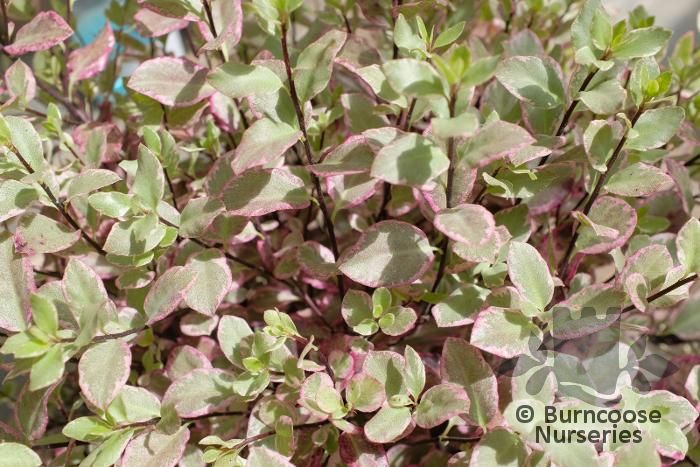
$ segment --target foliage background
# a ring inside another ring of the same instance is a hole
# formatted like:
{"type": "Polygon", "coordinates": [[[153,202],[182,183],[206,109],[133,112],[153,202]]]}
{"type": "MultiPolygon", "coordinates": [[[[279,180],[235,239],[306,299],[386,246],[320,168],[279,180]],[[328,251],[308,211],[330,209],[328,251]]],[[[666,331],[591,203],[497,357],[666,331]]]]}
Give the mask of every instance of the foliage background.
{"type": "Polygon", "coordinates": [[[700,455],[696,405],[700,402],[699,303],[692,286],[700,269],[700,223],[696,216],[700,71],[695,30],[668,46],[671,35],[640,7],[617,23],[597,0],[460,1],[134,0],[109,4],[108,22],[92,40],[81,38],[73,3],[0,0],[0,97],[0,319],[3,382],[0,397],[0,465],[320,465],[695,465],[700,455]],[[547,372],[533,392],[530,372],[519,372],[516,362],[542,343],[546,356],[584,347],[585,337],[603,335],[614,326],[622,330],[618,345],[647,342],[637,361],[670,361],[676,372],[627,372],[605,396],[613,408],[662,411],[664,423],[633,426],[645,434],[641,445],[543,443],[533,437],[541,418],[522,424],[515,411],[520,406],[590,407],[560,388],[563,382],[591,390],[592,360],[580,360],[581,380],[547,372]],[[557,313],[596,315],[564,331],[555,327],[557,313]],[[165,39],[172,30],[181,32],[187,55],[174,57],[165,39]]]}

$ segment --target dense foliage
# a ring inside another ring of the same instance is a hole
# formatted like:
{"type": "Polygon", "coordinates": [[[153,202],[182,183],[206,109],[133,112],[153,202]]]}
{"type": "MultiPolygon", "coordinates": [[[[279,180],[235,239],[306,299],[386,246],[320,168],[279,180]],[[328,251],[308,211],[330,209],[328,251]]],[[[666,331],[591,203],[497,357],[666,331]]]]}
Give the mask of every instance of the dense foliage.
{"type": "Polygon", "coordinates": [[[597,0],[380,1],[344,0],[115,0],[107,12],[109,23],[86,44],[76,33],[71,1],[52,1],[43,11],[27,0],[0,0],[3,84],[0,88],[0,314],[2,364],[0,465],[248,466],[526,465],[645,466],[700,461],[696,406],[700,403],[700,300],[691,290],[700,268],[700,222],[693,216],[700,161],[700,62],[693,31],[669,46],[671,32],[656,25],[641,6],[616,23],[597,0]],[[642,435],[642,442],[544,442],[535,436],[545,407],[594,408],[602,396],[608,408],[659,411],[662,422],[629,421],[642,435]],[[527,357],[541,367],[577,341],[615,328],[622,347],[670,364],[656,372],[641,364],[603,392],[594,380],[611,370],[592,357],[555,372],[517,365],[527,357]],[[173,31],[185,40],[186,56],[173,56],[164,40],[173,31]],[[526,423],[517,411],[523,404],[535,408],[535,419],[526,423]]]}

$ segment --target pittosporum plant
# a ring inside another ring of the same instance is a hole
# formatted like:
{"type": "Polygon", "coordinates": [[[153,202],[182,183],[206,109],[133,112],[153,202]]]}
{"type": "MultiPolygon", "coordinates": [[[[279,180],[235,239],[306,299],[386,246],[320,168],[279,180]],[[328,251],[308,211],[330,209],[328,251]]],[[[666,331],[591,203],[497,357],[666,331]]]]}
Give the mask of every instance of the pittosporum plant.
{"type": "Polygon", "coordinates": [[[0,316],[2,365],[0,465],[163,466],[391,466],[407,465],[652,466],[700,463],[696,405],[700,402],[700,301],[690,289],[700,271],[700,222],[694,217],[700,143],[700,57],[692,31],[669,46],[670,34],[640,7],[616,22],[597,0],[482,1],[114,0],[101,33],[87,43],[75,33],[73,2],[0,0],[2,85],[0,89],[0,316]],[[545,408],[601,410],[658,411],[658,422],[625,419],[619,427],[639,432],[639,441],[541,439],[538,428],[571,429],[542,418],[545,408]],[[618,328],[615,344],[626,349],[625,361],[577,358],[563,352],[572,346],[590,352],[580,339],[604,334],[618,328]],[[173,54],[164,44],[169,34],[183,38],[185,54],[173,54]],[[519,411],[524,405],[535,411],[529,421],[519,411]],[[614,376],[609,389],[599,379],[614,376]]]}

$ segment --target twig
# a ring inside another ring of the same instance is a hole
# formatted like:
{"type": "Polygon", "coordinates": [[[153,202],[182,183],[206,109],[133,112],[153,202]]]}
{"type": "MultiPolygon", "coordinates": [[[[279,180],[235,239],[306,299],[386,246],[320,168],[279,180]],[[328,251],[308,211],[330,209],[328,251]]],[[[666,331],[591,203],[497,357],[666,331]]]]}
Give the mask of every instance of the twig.
{"type": "MultiPolygon", "coordinates": [[[[64,204],[57,199],[46,184],[42,182],[38,183],[54,205],[65,219],[75,230],[80,232],[83,239],[102,256],[106,256],[107,252],[94,240],[85,232],[67,210],[64,204]]],[[[29,164],[14,146],[10,146],[11,149],[20,161],[24,167],[30,174],[34,174],[35,172],[29,164]]]]}
{"type": "MultiPolygon", "coordinates": [[[[622,150],[627,139],[629,129],[627,129],[614,150],[610,159],[606,164],[606,171],[601,174],[597,182],[582,211],[584,215],[588,215],[592,207],[607,179],[622,150]]],[[[568,245],[559,270],[562,276],[565,274],[569,262],[569,258],[573,251],[574,247],[579,235],[578,230],[578,223],[574,222],[574,233],[568,245]]],[[[644,111],[644,101],[637,110],[631,121],[631,128],[633,128],[637,121],[644,111]]]]}
{"type": "MultiPolygon", "coordinates": [[[[289,84],[291,98],[293,103],[299,126],[303,136],[303,145],[305,153],[305,158],[304,165],[309,166],[313,164],[313,158],[300,101],[296,91],[295,84],[292,72],[287,40],[287,23],[283,22],[281,28],[281,42],[284,60],[285,68],[289,84]]],[[[333,222],[324,199],[323,192],[319,179],[313,172],[309,172],[311,176],[316,192],[316,196],[323,216],[332,251],[336,260],[340,257],[337,242],[333,222]]],[[[341,297],[345,295],[345,289],[342,276],[340,276],[338,282],[339,291],[341,297]]]]}

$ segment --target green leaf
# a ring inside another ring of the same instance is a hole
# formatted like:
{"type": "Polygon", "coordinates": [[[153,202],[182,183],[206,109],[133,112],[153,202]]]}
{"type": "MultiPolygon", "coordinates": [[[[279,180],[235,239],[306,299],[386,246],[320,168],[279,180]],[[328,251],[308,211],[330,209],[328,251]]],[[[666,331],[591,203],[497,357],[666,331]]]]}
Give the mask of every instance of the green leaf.
{"type": "Polygon", "coordinates": [[[83,195],[115,183],[121,180],[119,176],[111,170],[101,169],[87,169],[71,179],[68,188],[68,193],[67,202],[77,196],[83,195]]]}
{"type": "Polygon", "coordinates": [[[378,321],[379,326],[383,333],[392,336],[399,336],[406,333],[415,325],[417,318],[416,312],[410,307],[395,306],[386,311],[382,317],[378,321]]]}
{"type": "Polygon", "coordinates": [[[480,312],[474,323],[470,340],[471,344],[485,351],[507,359],[516,357],[525,354],[529,354],[531,342],[542,340],[542,332],[529,318],[519,311],[490,307],[480,312]]]}
{"type": "Polygon", "coordinates": [[[184,238],[195,238],[203,236],[209,226],[213,223],[215,219],[225,208],[221,200],[214,198],[203,197],[193,199],[189,201],[182,211],[179,230],[179,234],[184,238]]]}
{"type": "Polygon", "coordinates": [[[626,33],[619,39],[616,40],[612,48],[612,57],[619,60],[626,60],[636,58],[653,56],[663,49],[673,33],[670,30],[658,27],[648,27],[633,30],[626,33]]]}
{"type": "Polygon", "coordinates": [[[242,366],[240,352],[238,348],[243,339],[254,334],[247,322],[243,319],[236,316],[226,315],[221,318],[217,333],[217,339],[223,353],[229,361],[239,366],[242,366]]]}
{"type": "Polygon", "coordinates": [[[218,67],[209,74],[207,81],[216,89],[227,97],[238,99],[247,97],[254,94],[265,94],[275,92],[283,86],[282,80],[271,70],[265,66],[257,65],[249,65],[240,63],[228,62],[218,67]]]}
{"type": "Polygon", "coordinates": [[[158,204],[163,196],[165,188],[165,179],[163,169],[160,162],[150,149],[143,145],[139,145],[138,165],[132,188],[133,193],[137,195],[144,205],[154,211],[157,209],[158,204]]]}
{"type": "Polygon", "coordinates": [[[645,111],[634,125],[634,129],[635,135],[628,138],[624,148],[644,151],[660,147],[667,143],[677,132],[685,116],[685,112],[683,108],[679,107],[664,107],[662,108],[645,111]]]}
{"type": "Polygon", "coordinates": [[[370,296],[364,291],[350,289],[342,299],[341,312],[346,323],[357,333],[363,335],[370,335],[379,330],[373,319],[372,306],[372,302],[370,296]]]}
{"type": "Polygon", "coordinates": [[[101,214],[113,218],[119,218],[125,216],[131,209],[133,195],[126,194],[118,192],[102,192],[98,193],[94,193],[88,197],[88,202],[92,208],[93,208],[101,214]]]}
{"type": "Polygon", "coordinates": [[[178,416],[189,418],[205,415],[216,411],[225,407],[235,396],[232,385],[234,377],[231,373],[220,369],[196,369],[175,381],[168,389],[164,396],[162,404],[166,406],[173,406],[177,412],[178,416]]]}
{"type": "Polygon", "coordinates": [[[662,170],[656,167],[639,162],[627,166],[612,175],[608,180],[604,187],[608,192],[622,196],[637,197],[646,196],[672,188],[674,185],[673,179],[662,170]]]}
{"type": "Polygon", "coordinates": [[[614,127],[605,120],[592,120],[583,134],[583,141],[585,150],[592,167],[599,172],[603,172],[607,171],[607,162],[610,158],[619,140],[619,133],[622,131],[614,131],[620,129],[619,126],[614,127]]]}
{"type": "Polygon", "coordinates": [[[448,337],[443,347],[441,362],[441,374],[443,381],[451,382],[462,386],[466,391],[470,401],[469,418],[480,426],[485,427],[499,412],[497,383],[493,372],[478,350],[462,339],[448,337]]]}
{"type": "Polygon", "coordinates": [[[22,256],[15,252],[13,237],[9,231],[0,232],[0,274],[3,278],[0,282],[0,294],[3,298],[0,302],[0,328],[12,332],[21,331],[26,329],[30,311],[30,292],[34,287],[34,280],[30,258],[22,256]]]}
{"type": "Polygon", "coordinates": [[[56,309],[52,302],[41,296],[33,293],[31,297],[32,317],[35,324],[44,332],[51,336],[55,336],[58,330],[58,317],[56,309]]]}
{"type": "Polygon", "coordinates": [[[378,380],[364,373],[356,373],[350,380],[346,389],[346,397],[349,404],[351,404],[353,410],[370,413],[379,409],[385,400],[385,395],[384,388],[378,380]]]}
{"type": "Polygon", "coordinates": [[[472,454],[471,463],[474,465],[490,465],[502,467],[518,467],[527,463],[528,453],[526,446],[521,439],[517,435],[502,428],[498,428],[485,434],[476,445],[472,454]]]}
{"type": "Polygon", "coordinates": [[[501,56],[491,56],[487,57],[481,58],[471,63],[469,67],[466,71],[462,79],[462,85],[468,87],[476,86],[484,83],[493,77],[497,69],[501,56]]]}
{"type": "Polygon", "coordinates": [[[0,182],[0,223],[22,214],[38,197],[38,195],[34,187],[14,180],[6,180],[0,182]]]}
{"type": "Polygon", "coordinates": [[[696,273],[700,272],[700,221],[696,218],[692,216],[679,231],[676,239],[676,243],[678,258],[687,273],[695,272],[696,273]]]}
{"type": "Polygon", "coordinates": [[[561,72],[555,62],[532,56],[519,56],[506,59],[496,72],[496,78],[508,91],[522,101],[538,107],[552,109],[563,105],[565,101],[565,94],[561,76],[561,72]]]}
{"type": "Polygon", "coordinates": [[[600,115],[611,115],[618,111],[622,106],[627,94],[617,79],[612,79],[603,82],[588,90],[582,91],[579,95],[579,99],[594,113],[600,115]]]}
{"type": "Polygon", "coordinates": [[[461,326],[473,323],[475,315],[481,308],[489,292],[488,290],[472,284],[465,284],[455,290],[448,296],[432,307],[431,312],[435,320],[438,327],[452,327],[461,326]]]}
{"type": "MultiPolygon", "coordinates": [[[[594,19],[597,15],[606,15],[600,0],[586,0],[582,6],[577,16],[571,26],[571,36],[575,51],[588,46],[593,51],[594,47],[592,34],[594,19]]],[[[600,18],[594,21],[600,21],[600,18]]]]}
{"type": "Polygon", "coordinates": [[[159,277],[149,291],[144,302],[144,309],[147,319],[147,324],[152,324],[165,318],[173,312],[185,298],[196,279],[196,275],[190,269],[180,266],[176,266],[169,269],[159,277]]]}
{"type": "Polygon", "coordinates": [[[438,48],[446,46],[457,40],[462,33],[466,22],[462,21],[454,25],[441,32],[438,36],[433,45],[434,48],[438,48]]]}
{"type": "Polygon", "coordinates": [[[333,61],[346,41],[347,35],[344,31],[331,30],[309,45],[300,54],[294,68],[294,78],[297,95],[302,103],[309,101],[326,88],[331,77],[333,66],[333,61]]]}
{"type": "Polygon", "coordinates": [[[407,345],[404,351],[404,355],[406,363],[405,370],[405,383],[409,391],[416,400],[419,397],[425,386],[426,378],[425,367],[419,354],[411,347],[407,345]]]}
{"type": "Polygon", "coordinates": [[[429,429],[437,426],[460,414],[469,412],[469,399],[464,389],[457,384],[449,383],[443,383],[432,387],[425,392],[416,408],[414,416],[418,426],[422,428],[429,429]]]}
{"type": "Polygon", "coordinates": [[[369,441],[376,443],[388,443],[393,442],[407,435],[413,428],[413,422],[411,414],[411,410],[407,407],[396,408],[388,406],[384,406],[365,424],[364,429],[365,435],[369,441]]]}
{"type": "Polygon", "coordinates": [[[535,142],[534,138],[524,129],[517,125],[503,121],[499,120],[487,124],[476,132],[463,147],[459,148],[458,153],[460,160],[467,164],[471,168],[481,168],[493,162],[510,156],[535,142]]]}
{"type": "Polygon", "coordinates": [[[382,68],[392,88],[400,94],[416,97],[439,96],[447,96],[448,93],[446,84],[433,67],[428,63],[413,59],[399,59],[389,61],[383,64],[382,68]]]}
{"type": "Polygon", "coordinates": [[[119,393],[110,404],[106,411],[108,418],[116,423],[121,425],[148,421],[161,416],[161,403],[157,396],[145,388],[126,385],[121,388],[119,393]]]}
{"type": "Polygon", "coordinates": [[[427,236],[419,229],[408,223],[397,221],[385,221],[375,224],[364,232],[354,246],[345,251],[337,263],[341,272],[357,282],[370,287],[389,287],[411,283],[421,277],[431,265],[433,254],[427,236]]]}
{"type": "Polygon", "coordinates": [[[17,252],[26,255],[31,255],[41,253],[52,253],[67,249],[78,241],[81,236],[80,232],[72,229],[44,215],[35,213],[23,216],[15,233],[15,243],[17,252]]]}
{"type": "Polygon", "coordinates": [[[285,123],[276,121],[266,118],[262,118],[253,123],[243,134],[241,141],[235,151],[235,155],[232,165],[235,174],[240,174],[253,167],[264,166],[278,161],[285,153],[291,147],[302,137],[301,131],[285,123]]]}
{"type": "Polygon", "coordinates": [[[541,311],[544,310],[553,297],[554,289],[554,284],[547,265],[537,250],[529,244],[518,242],[513,242],[510,247],[508,258],[509,277],[515,286],[521,294],[541,311]]]}
{"type": "Polygon", "coordinates": [[[285,457],[281,454],[268,448],[263,446],[262,446],[252,448],[246,462],[246,467],[294,467],[294,465],[285,457]]]}
{"type": "Polygon", "coordinates": [[[133,439],[128,445],[124,453],[122,460],[123,465],[156,465],[175,466],[181,458],[183,454],[190,436],[189,430],[187,426],[182,426],[173,434],[162,433],[158,431],[144,431],[133,439]]]}
{"type": "Polygon", "coordinates": [[[108,236],[103,248],[109,253],[120,256],[133,256],[142,255],[156,248],[166,235],[166,227],[158,222],[158,218],[156,214],[151,213],[144,216],[133,217],[131,219],[114,224],[108,236]]]}
{"type": "Polygon", "coordinates": [[[83,396],[91,403],[102,410],[106,409],[119,393],[127,381],[130,370],[132,356],[129,346],[124,342],[116,339],[112,339],[95,345],[89,348],[81,357],[78,368],[79,372],[79,383],[83,396]]]}
{"type": "Polygon", "coordinates": [[[11,116],[6,116],[4,120],[10,133],[11,139],[11,143],[31,168],[35,172],[41,173],[46,165],[43,148],[40,137],[31,123],[23,118],[11,116]]]}
{"type": "Polygon", "coordinates": [[[34,391],[47,387],[57,382],[63,376],[64,370],[64,362],[68,359],[62,346],[56,345],[48,350],[31,368],[29,390],[34,391]]]}
{"type": "Polygon", "coordinates": [[[97,417],[93,416],[85,416],[71,420],[68,424],[64,426],[62,432],[66,436],[81,441],[89,442],[101,439],[110,434],[113,428],[104,421],[97,417]]]}
{"type": "MultiPolygon", "coordinates": [[[[87,331],[89,326],[94,326],[96,322],[105,322],[115,315],[114,305],[109,298],[103,283],[99,276],[94,270],[78,259],[72,258],[65,269],[63,280],[63,292],[67,302],[71,309],[76,311],[79,317],[81,330],[87,331]]],[[[93,337],[89,334],[88,338],[93,337]]]]}
{"type": "Polygon", "coordinates": [[[291,209],[301,209],[307,207],[309,203],[309,195],[305,188],[303,180],[286,169],[256,169],[247,171],[231,180],[226,186],[222,194],[222,198],[228,213],[248,217],[257,217],[277,211],[291,209]]]}
{"type": "Polygon", "coordinates": [[[122,430],[115,431],[86,457],[83,462],[87,465],[101,465],[106,466],[116,464],[119,460],[128,443],[131,439],[136,429],[131,428],[122,430]]]}
{"type": "Polygon", "coordinates": [[[399,49],[403,49],[409,52],[416,50],[426,51],[426,47],[425,43],[418,34],[415,33],[403,14],[399,13],[394,27],[393,36],[394,42],[399,49]]]}
{"type": "Polygon", "coordinates": [[[453,208],[445,209],[441,210],[434,218],[434,224],[437,229],[451,239],[468,245],[477,248],[487,243],[490,237],[494,236],[495,230],[495,221],[492,214],[480,205],[472,204],[462,204],[453,208]]]}
{"type": "Polygon", "coordinates": [[[401,135],[391,143],[383,147],[377,154],[372,165],[370,175],[392,184],[404,185],[427,188],[433,185],[436,178],[447,170],[449,166],[449,160],[441,148],[430,140],[414,133],[401,135]]]}
{"type": "Polygon", "coordinates": [[[209,316],[213,316],[232,285],[231,271],[223,254],[219,250],[211,249],[197,254],[191,257],[186,267],[195,278],[185,298],[185,304],[189,307],[198,312],[209,316]]]}
{"type": "Polygon", "coordinates": [[[595,11],[592,19],[591,28],[591,42],[599,51],[606,51],[611,44],[612,43],[613,35],[612,21],[608,14],[601,8],[600,8],[595,11]]]}
{"type": "Polygon", "coordinates": [[[22,444],[11,442],[2,442],[0,445],[0,467],[38,467],[43,465],[41,458],[33,451],[28,447],[22,444]]]}
{"type": "Polygon", "coordinates": [[[165,106],[180,107],[186,107],[194,105],[212,95],[216,91],[207,82],[208,69],[187,59],[171,57],[158,57],[141,63],[133,72],[127,84],[128,88],[153,99],[165,106]]]}

